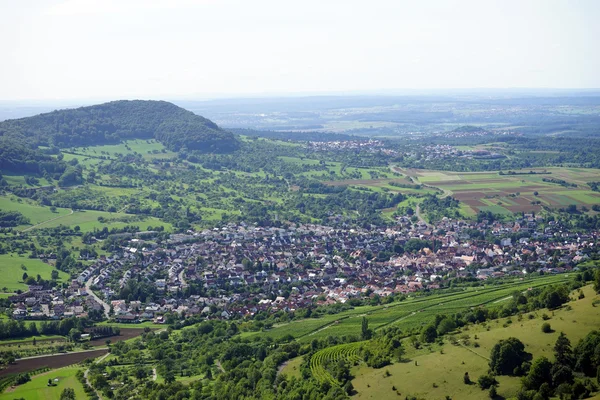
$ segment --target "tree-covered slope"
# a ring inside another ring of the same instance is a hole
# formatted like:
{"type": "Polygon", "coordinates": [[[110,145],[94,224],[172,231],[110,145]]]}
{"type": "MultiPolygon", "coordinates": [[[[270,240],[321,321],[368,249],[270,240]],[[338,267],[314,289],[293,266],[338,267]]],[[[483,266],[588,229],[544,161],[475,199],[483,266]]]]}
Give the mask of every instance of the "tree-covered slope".
{"type": "Polygon", "coordinates": [[[183,148],[204,152],[223,153],[237,149],[239,144],[234,135],[221,129],[211,121],[170,103],[163,101],[135,101],[116,101],[92,106],[55,111],[31,117],[0,122],[0,135],[6,139],[16,139],[33,146],[42,145],[60,147],[83,146],[115,143],[121,140],[156,138],[172,150],[177,151],[183,148]]]}

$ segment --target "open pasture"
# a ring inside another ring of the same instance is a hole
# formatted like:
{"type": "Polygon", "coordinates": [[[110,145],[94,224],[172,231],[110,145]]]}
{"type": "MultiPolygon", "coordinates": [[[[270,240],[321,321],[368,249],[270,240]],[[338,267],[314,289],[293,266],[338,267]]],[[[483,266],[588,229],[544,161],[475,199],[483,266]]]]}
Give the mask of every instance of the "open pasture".
{"type": "Polygon", "coordinates": [[[594,205],[600,204],[600,193],[593,192],[587,183],[594,181],[600,181],[600,170],[575,168],[549,167],[551,168],[536,168],[509,172],[505,171],[502,175],[498,172],[460,172],[411,169],[395,169],[400,172],[427,186],[442,189],[460,201],[474,213],[481,211],[491,211],[495,213],[507,215],[520,212],[539,212],[543,206],[551,208],[564,208],[570,205],[590,208],[594,205]],[[565,181],[568,185],[561,185],[558,181],[565,181]],[[544,181],[544,179],[557,181],[553,182],[544,181]]]}
{"type": "MultiPolygon", "coordinates": [[[[51,273],[54,268],[38,259],[34,259],[28,258],[26,254],[22,257],[15,254],[2,254],[0,257],[0,268],[2,272],[0,275],[0,291],[7,293],[19,290],[26,290],[28,286],[23,283],[23,275],[24,273],[35,278],[38,274],[44,279],[51,280],[51,273]]],[[[70,277],[65,273],[59,270],[59,280],[65,282],[70,277]]]]}
{"type": "MultiPolygon", "coordinates": [[[[452,398],[473,399],[487,398],[487,392],[482,391],[477,385],[464,385],[462,377],[466,371],[473,381],[488,370],[488,358],[492,348],[499,340],[517,336],[525,345],[525,350],[534,357],[545,356],[553,360],[553,347],[560,332],[564,332],[570,340],[573,346],[590,331],[600,328],[600,309],[591,304],[599,298],[590,285],[582,289],[586,298],[570,301],[567,306],[554,311],[543,309],[524,315],[520,321],[516,316],[490,321],[483,324],[473,325],[457,333],[458,345],[451,345],[447,339],[442,346],[435,345],[416,350],[405,340],[404,346],[407,351],[405,356],[406,362],[395,363],[383,369],[373,369],[362,364],[352,370],[355,378],[352,382],[357,392],[356,399],[382,398],[397,398],[396,390],[404,396],[411,395],[427,399],[437,399],[449,394],[452,398]],[[542,333],[541,326],[543,322],[542,314],[548,314],[553,333],[542,333]],[[386,377],[385,370],[390,371],[390,376],[386,377]]],[[[498,394],[505,398],[514,398],[520,385],[520,377],[499,376],[498,394]]]]}
{"type": "Polygon", "coordinates": [[[26,228],[31,225],[40,223],[51,219],[68,215],[71,210],[64,208],[57,208],[55,212],[51,212],[50,207],[44,206],[40,206],[33,201],[28,199],[19,198],[15,196],[0,196],[0,210],[5,211],[17,211],[21,213],[30,220],[30,225],[25,225],[21,228],[26,228]]]}

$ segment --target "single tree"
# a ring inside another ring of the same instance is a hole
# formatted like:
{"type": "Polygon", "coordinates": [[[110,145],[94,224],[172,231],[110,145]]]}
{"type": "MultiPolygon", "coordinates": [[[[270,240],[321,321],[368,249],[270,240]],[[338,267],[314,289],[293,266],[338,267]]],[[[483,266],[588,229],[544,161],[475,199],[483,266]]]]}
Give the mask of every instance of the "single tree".
{"type": "Polygon", "coordinates": [[[554,353],[557,364],[568,366],[572,366],[573,362],[573,353],[570,341],[564,333],[565,332],[561,332],[555,343],[554,348],[554,353]]]}
{"type": "Polygon", "coordinates": [[[368,321],[366,317],[363,317],[362,319],[361,330],[361,335],[363,340],[367,340],[371,338],[371,332],[368,326],[368,321]]]}
{"type": "Polygon", "coordinates": [[[543,383],[552,384],[552,373],[551,375],[552,363],[545,357],[540,357],[534,361],[527,375],[523,380],[524,387],[530,390],[538,390],[543,383]]]}

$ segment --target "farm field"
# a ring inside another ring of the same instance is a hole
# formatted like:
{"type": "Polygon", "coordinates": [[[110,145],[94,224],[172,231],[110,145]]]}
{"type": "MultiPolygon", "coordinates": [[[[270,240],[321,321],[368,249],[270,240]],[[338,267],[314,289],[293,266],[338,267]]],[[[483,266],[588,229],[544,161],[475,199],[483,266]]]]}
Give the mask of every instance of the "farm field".
{"type": "MultiPolygon", "coordinates": [[[[38,274],[44,279],[51,280],[51,273],[55,268],[43,262],[39,259],[33,259],[29,258],[25,255],[21,257],[15,254],[2,254],[0,257],[0,265],[2,269],[2,274],[0,274],[0,291],[8,293],[18,290],[26,290],[27,286],[22,282],[23,274],[24,273],[35,278],[38,274]],[[26,267],[23,270],[22,266],[26,267]]],[[[69,279],[69,275],[59,270],[59,280],[64,282],[69,279]]]]}
{"type": "Polygon", "coordinates": [[[122,330],[134,330],[136,331],[148,327],[152,329],[166,329],[166,325],[159,324],[155,324],[151,322],[145,322],[133,324],[131,323],[119,323],[107,321],[103,321],[96,324],[96,326],[109,326],[118,327],[122,330]]]}
{"type": "Polygon", "coordinates": [[[32,339],[25,341],[11,341],[13,342],[0,341],[0,352],[6,352],[10,351],[13,352],[16,358],[35,356],[54,353],[54,354],[60,351],[68,351],[68,349],[64,347],[69,344],[65,337],[57,336],[50,338],[43,339],[41,335],[40,338],[36,337],[36,341],[35,346],[32,339]]]}
{"type": "Polygon", "coordinates": [[[95,358],[104,354],[109,350],[105,349],[98,349],[100,350],[82,351],[59,355],[39,356],[39,357],[17,360],[15,364],[9,365],[7,368],[0,370],[0,377],[6,375],[26,372],[45,367],[54,369],[76,364],[88,358],[95,358]]]}
{"type": "Polygon", "coordinates": [[[514,174],[505,173],[475,172],[470,173],[412,169],[394,169],[414,178],[417,182],[446,191],[465,205],[464,211],[474,213],[481,211],[490,211],[501,214],[512,214],[516,212],[539,212],[543,206],[551,208],[563,208],[569,205],[575,205],[579,208],[584,206],[588,208],[600,203],[600,193],[592,191],[587,183],[596,181],[600,181],[600,169],[588,169],[556,167],[516,170],[514,174]],[[543,179],[561,180],[576,186],[566,187],[557,183],[544,182],[543,179]],[[529,170],[536,173],[529,175],[529,170]]]}
{"type": "Polygon", "coordinates": [[[27,400],[59,400],[62,391],[66,388],[70,388],[74,389],[76,398],[81,399],[87,398],[82,385],[76,378],[76,374],[79,369],[75,367],[66,367],[44,373],[34,376],[31,381],[12,389],[8,388],[4,393],[0,394],[0,400],[10,400],[18,398],[23,398],[27,400]],[[55,382],[55,386],[50,387],[47,385],[49,378],[55,382]]]}
{"type": "MultiPolygon", "coordinates": [[[[132,328],[131,323],[129,327],[123,327],[119,326],[120,330],[120,334],[116,336],[113,336],[91,340],[89,341],[90,345],[95,346],[105,346],[106,340],[110,340],[112,345],[113,344],[121,341],[125,341],[136,337],[140,335],[144,332],[144,328],[132,328]]],[[[115,324],[110,324],[111,326],[115,326],[115,324]]]]}
{"type": "MultiPolygon", "coordinates": [[[[0,346],[12,345],[23,344],[29,344],[34,340],[34,336],[24,338],[16,339],[8,339],[0,340],[0,346]]],[[[41,343],[45,341],[62,341],[66,340],[65,337],[58,335],[36,335],[35,338],[37,343],[41,343]]]]}
{"type": "MultiPolygon", "coordinates": [[[[537,281],[522,282],[481,289],[474,293],[470,291],[446,296],[433,296],[429,299],[419,302],[405,304],[401,303],[394,307],[387,306],[365,314],[369,322],[369,328],[377,330],[387,326],[394,326],[406,331],[414,329],[418,330],[422,327],[432,322],[437,314],[452,313],[465,310],[471,307],[491,303],[504,299],[515,291],[521,291],[526,290],[530,287],[545,286],[549,284],[558,282],[557,276],[552,279],[544,279],[537,281]]],[[[362,315],[347,318],[318,331],[313,335],[304,336],[300,340],[310,340],[314,338],[325,338],[329,336],[360,335],[362,315]]],[[[488,306],[502,305],[502,301],[488,306]]]]}
{"type": "Polygon", "coordinates": [[[502,300],[509,296],[515,291],[522,291],[532,287],[544,286],[568,279],[568,274],[562,275],[545,276],[509,282],[499,285],[492,285],[451,293],[445,293],[409,299],[386,305],[357,307],[353,309],[315,319],[304,319],[276,326],[263,332],[249,332],[243,333],[244,338],[256,335],[267,336],[276,339],[289,335],[304,342],[309,342],[316,337],[322,339],[330,336],[359,335],[361,330],[361,321],[363,316],[367,317],[370,328],[376,330],[389,325],[399,326],[402,330],[419,329],[433,320],[436,314],[442,314],[448,312],[454,312],[483,304],[502,305],[502,300]]]}
{"type": "MultiPolygon", "coordinates": [[[[544,310],[532,311],[533,319],[529,319],[529,314],[525,314],[520,322],[515,315],[511,318],[503,318],[479,325],[470,326],[468,330],[464,329],[457,337],[469,336],[468,344],[451,345],[446,339],[442,346],[435,345],[428,349],[416,350],[406,342],[405,346],[407,362],[396,363],[381,369],[373,369],[361,364],[352,371],[355,378],[352,382],[357,392],[356,399],[377,399],[398,398],[392,386],[404,396],[411,395],[426,399],[438,399],[448,395],[454,398],[479,400],[488,394],[475,385],[465,385],[462,380],[463,373],[468,372],[472,380],[476,380],[478,376],[486,373],[488,368],[488,358],[492,348],[499,340],[517,336],[525,345],[525,350],[535,357],[544,356],[553,359],[553,346],[560,332],[564,332],[570,340],[573,346],[590,331],[600,328],[600,308],[591,305],[600,298],[589,285],[583,289],[586,298],[570,301],[567,306],[555,311],[544,310]],[[541,326],[544,321],[540,316],[545,313],[551,317],[548,321],[554,331],[550,333],[542,333],[541,326]],[[390,378],[384,375],[385,369],[391,373],[390,378]],[[479,347],[474,346],[475,341],[479,347]]],[[[515,396],[520,384],[520,378],[500,376],[498,391],[499,395],[508,398],[515,396]]]]}

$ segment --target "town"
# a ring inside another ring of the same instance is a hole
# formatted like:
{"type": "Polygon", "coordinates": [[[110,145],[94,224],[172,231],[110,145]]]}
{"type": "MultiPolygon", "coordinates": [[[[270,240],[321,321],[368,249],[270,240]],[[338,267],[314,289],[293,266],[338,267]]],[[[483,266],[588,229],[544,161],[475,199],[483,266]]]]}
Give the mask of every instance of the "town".
{"type": "Polygon", "coordinates": [[[340,228],[318,225],[290,225],[282,228],[232,224],[210,230],[172,234],[167,242],[160,245],[152,241],[152,231],[141,234],[120,234],[116,239],[123,245],[111,256],[101,256],[64,289],[51,289],[38,285],[29,286],[29,291],[10,297],[13,318],[31,320],[91,316],[127,323],[150,321],[161,323],[193,316],[225,319],[255,316],[258,312],[292,312],[315,305],[345,303],[352,299],[369,297],[374,305],[388,297],[444,287],[454,279],[484,280],[508,276],[519,277],[531,273],[557,274],[570,271],[587,258],[598,239],[598,232],[571,233],[555,221],[544,222],[541,216],[524,214],[514,222],[464,221],[445,218],[434,226],[409,216],[397,217],[396,223],[384,229],[340,228]]]}

